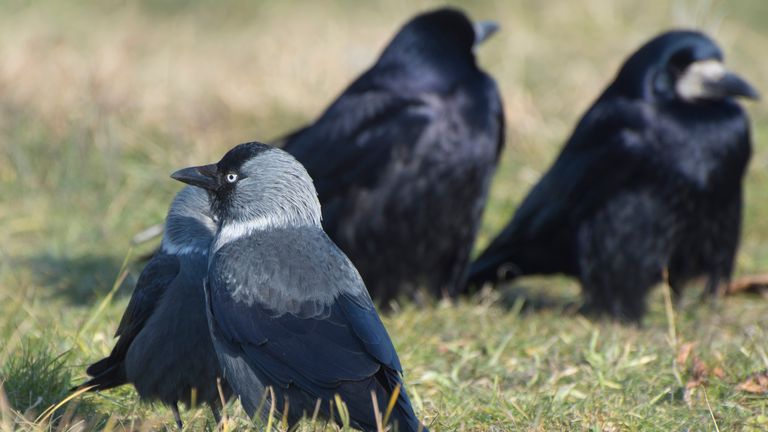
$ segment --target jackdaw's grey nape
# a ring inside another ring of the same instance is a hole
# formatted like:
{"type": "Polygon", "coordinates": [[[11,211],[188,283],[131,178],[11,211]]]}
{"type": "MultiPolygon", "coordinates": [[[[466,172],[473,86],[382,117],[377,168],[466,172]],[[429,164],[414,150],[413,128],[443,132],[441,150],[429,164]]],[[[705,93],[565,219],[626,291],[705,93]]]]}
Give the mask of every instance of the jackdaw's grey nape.
{"type": "Polygon", "coordinates": [[[207,312],[212,337],[225,377],[239,397],[247,413],[253,417],[270,387],[276,397],[268,401],[293,425],[304,416],[312,417],[317,405],[320,417],[339,421],[339,413],[333,408],[335,395],[339,395],[348,408],[352,426],[367,431],[377,431],[376,408],[383,415],[393,394],[397,394],[396,404],[388,420],[401,431],[425,430],[416,417],[403,385],[398,356],[357,271],[347,258],[326,235],[321,226],[321,210],[312,181],[304,167],[286,152],[260,143],[246,143],[233,148],[216,164],[181,169],[171,176],[177,180],[208,190],[219,226],[211,250],[206,291],[207,312]]]}
{"type": "Polygon", "coordinates": [[[374,64],[349,85],[315,122],[282,139],[285,150],[295,156],[307,169],[315,183],[322,206],[324,229],[359,270],[370,293],[385,308],[399,295],[414,296],[420,286],[434,296],[457,295],[464,284],[471,252],[480,224],[490,185],[504,142],[504,117],[501,98],[494,79],[479,67],[474,51],[499,28],[491,21],[472,21],[459,9],[441,8],[416,15],[399,30],[374,64]]]}
{"type": "MultiPolygon", "coordinates": [[[[222,376],[208,328],[203,293],[203,281],[206,276],[208,253],[216,227],[210,212],[210,204],[206,193],[195,187],[185,187],[176,196],[167,215],[165,231],[160,250],[149,262],[143,270],[116,333],[119,339],[109,356],[91,365],[86,371],[92,378],[78,388],[91,387],[89,391],[105,390],[128,383],[133,384],[142,400],[163,402],[172,409],[179,429],[182,425],[177,403],[182,402],[189,407],[197,403],[208,403],[218,424],[220,419],[218,409],[221,403],[216,379],[222,376]]],[[[223,397],[228,398],[231,392],[226,382],[222,381],[223,397]]]]}

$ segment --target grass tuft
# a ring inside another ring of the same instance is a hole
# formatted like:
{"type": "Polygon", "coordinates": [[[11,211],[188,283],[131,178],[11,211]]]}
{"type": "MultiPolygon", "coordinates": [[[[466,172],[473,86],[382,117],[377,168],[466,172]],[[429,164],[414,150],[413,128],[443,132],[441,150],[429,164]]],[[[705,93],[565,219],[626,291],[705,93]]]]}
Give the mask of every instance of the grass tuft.
{"type": "Polygon", "coordinates": [[[32,421],[41,413],[65,397],[72,385],[71,367],[68,366],[69,352],[55,353],[46,341],[36,340],[26,340],[6,361],[0,370],[0,378],[7,402],[10,408],[20,413],[27,419],[32,421]]]}

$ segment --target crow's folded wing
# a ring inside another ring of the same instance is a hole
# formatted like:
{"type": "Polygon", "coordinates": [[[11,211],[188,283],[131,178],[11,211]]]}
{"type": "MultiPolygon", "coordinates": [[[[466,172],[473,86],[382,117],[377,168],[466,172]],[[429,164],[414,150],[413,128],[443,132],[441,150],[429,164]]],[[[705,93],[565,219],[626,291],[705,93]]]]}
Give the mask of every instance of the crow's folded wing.
{"type": "MultiPolygon", "coordinates": [[[[325,202],[346,192],[351,188],[367,188],[376,184],[387,167],[398,160],[407,160],[413,156],[414,143],[418,141],[435,115],[435,108],[416,96],[410,97],[395,94],[389,91],[376,89],[361,91],[351,89],[345,93],[314,123],[282,139],[283,148],[303,164],[313,179],[321,202],[325,202]]],[[[434,103],[440,103],[436,97],[434,103]]]]}
{"type": "Polygon", "coordinates": [[[503,260],[504,249],[523,243],[532,241],[587,216],[605,203],[616,193],[626,188],[629,183],[638,179],[644,169],[654,163],[652,139],[647,138],[644,115],[635,108],[622,103],[603,102],[587,114],[552,166],[532,189],[517,210],[512,220],[479,257],[473,265],[475,269],[488,267],[491,263],[485,261],[503,260]]]}

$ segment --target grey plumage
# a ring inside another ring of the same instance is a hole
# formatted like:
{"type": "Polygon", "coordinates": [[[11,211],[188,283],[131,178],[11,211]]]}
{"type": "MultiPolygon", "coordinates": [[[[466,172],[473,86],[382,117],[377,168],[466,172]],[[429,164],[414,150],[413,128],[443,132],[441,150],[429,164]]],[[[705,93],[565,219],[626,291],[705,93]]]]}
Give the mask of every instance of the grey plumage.
{"type": "MultiPolygon", "coordinates": [[[[87,371],[93,378],[81,386],[95,386],[90,390],[103,390],[128,383],[133,384],[143,401],[160,401],[173,409],[181,428],[176,403],[181,402],[190,407],[193,396],[197,403],[209,403],[216,417],[219,394],[216,380],[221,374],[210,336],[204,311],[203,284],[207,267],[208,252],[216,226],[210,214],[210,206],[207,194],[196,188],[186,187],[176,195],[166,219],[166,227],[160,250],[150,261],[142,272],[130,301],[116,332],[119,338],[110,356],[90,366],[87,371]]],[[[228,386],[224,384],[225,394],[229,394],[228,386]]]]}
{"type": "Polygon", "coordinates": [[[365,430],[377,430],[371,391],[377,395],[380,413],[386,411],[386,405],[397,386],[400,391],[391,419],[402,431],[423,429],[414,414],[403,385],[399,360],[387,333],[377,314],[361,278],[349,260],[326,235],[320,224],[320,206],[311,180],[303,166],[285,152],[259,143],[249,143],[234,147],[218,164],[184,169],[174,173],[173,178],[210,190],[214,215],[219,219],[219,228],[212,247],[206,290],[206,311],[213,340],[225,376],[239,396],[247,413],[254,416],[264,396],[265,388],[272,387],[276,396],[276,410],[286,415],[291,424],[313,413],[317,400],[321,401],[320,417],[338,418],[331,405],[337,393],[347,405],[353,426],[365,430]]]}

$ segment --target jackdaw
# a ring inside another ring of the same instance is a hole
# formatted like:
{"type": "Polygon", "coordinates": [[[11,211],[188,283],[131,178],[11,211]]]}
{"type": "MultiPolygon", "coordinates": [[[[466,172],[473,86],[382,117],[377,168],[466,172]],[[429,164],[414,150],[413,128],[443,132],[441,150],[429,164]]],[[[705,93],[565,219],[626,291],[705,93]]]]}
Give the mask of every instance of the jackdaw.
{"type": "MultiPolygon", "coordinates": [[[[220,397],[217,385],[221,372],[208,328],[203,299],[203,281],[206,275],[209,248],[217,226],[211,214],[207,193],[198,188],[185,187],[176,196],[167,215],[165,230],[160,249],[144,268],[116,332],[117,342],[109,356],[89,366],[86,373],[94,377],[79,387],[91,387],[90,391],[104,390],[129,383],[133,384],[142,400],[163,402],[172,409],[179,429],[182,425],[177,403],[182,402],[189,407],[194,403],[208,403],[217,422],[219,418],[220,397]]],[[[221,386],[226,398],[231,392],[224,381],[221,386]]]]}
{"type": "Polygon", "coordinates": [[[311,178],[301,164],[284,151],[259,143],[246,143],[233,148],[216,164],[183,169],[171,175],[174,179],[209,190],[213,213],[218,220],[218,230],[211,247],[206,288],[206,311],[215,348],[226,378],[240,398],[246,412],[253,417],[269,387],[274,391],[276,408],[293,425],[304,416],[312,416],[317,406],[321,417],[339,420],[333,408],[334,395],[339,395],[348,407],[352,426],[367,431],[377,431],[372,393],[377,397],[379,411],[384,413],[393,392],[399,391],[390,419],[402,431],[418,430],[420,426],[403,386],[399,359],[361,278],[350,261],[326,235],[321,226],[321,210],[311,178]]]}
{"type": "Polygon", "coordinates": [[[304,165],[314,180],[323,209],[323,225],[327,233],[350,258],[360,272],[371,294],[385,306],[400,293],[413,294],[416,287],[425,287],[432,295],[455,294],[465,281],[470,254],[479,226],[489,187],[504,141],[504,119],[501,99],[494,80],[477,66],[474,49],[497,30],[497,24],[488,21],[472,23],[460,10],[445,8],[418,15],[405,25],[384,50],[376,63],[352,83],[314,123],[283,138],[284,148],[304,165]]]}
{"type": "Polygon", "coordinates": [[[739,240],[742,215],[742,182],[751,153],[749,118],[735,98],[757,98],[757,93],[747,82],[724,68],[722,51],[708,36],[694,31],[669,31],[652,39],[626,60],[615,79],[583,117],[556,161],[524,200],[510,223],[470,267],[470,283],[475,284],[524,275],[562,273],[580,278],[588,309],[639,322],[645,311],[645,294],[667,274],[672,291],[679,294],[684,284],[703,275],[706,279],[706,292],[715,294],[730,278],[739,240]]]}

